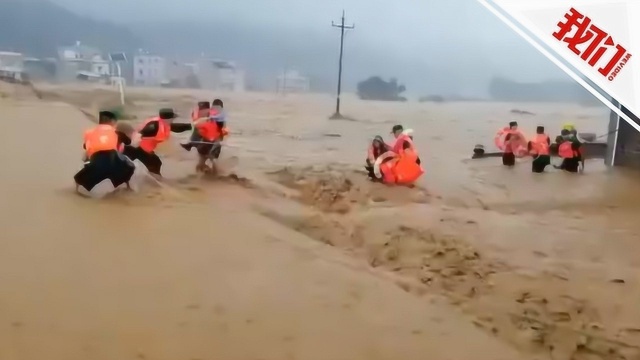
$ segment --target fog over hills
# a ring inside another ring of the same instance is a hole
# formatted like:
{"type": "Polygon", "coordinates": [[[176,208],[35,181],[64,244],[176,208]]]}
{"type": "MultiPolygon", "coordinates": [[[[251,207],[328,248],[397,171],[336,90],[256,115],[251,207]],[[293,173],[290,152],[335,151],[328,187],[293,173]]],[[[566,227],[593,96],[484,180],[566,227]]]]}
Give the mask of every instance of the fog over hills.
{"type": "Polygon", "coordinates": [[[163,0],[53,0],[59,7],[45,0],[1,0],[0,5],[1,31],[0,45],[25,49],[36,55],[50,54],[56,43],[81,40],[109,50],[120,48],[129,51],[138,47],[168,55],[186,58],[202,54],[236,61],[244,67],[252,78],[266,86],[282,69],[297,69],[310,75],[317,88],[326,90],[335,88],[340,30],[331,27],[331,21],[338,21],[343,7],[347,12],[347,23],[356,23],[356,29],[346,35],[344,85],[347,90],[355,89],[357,82],[375,74],[386,78],[395,77],[406,86],[409,97],[434,93],[473,96],[487,96],[489,83],[496,76],[522,81],[564,80],[569,78],[473,0],[388,1],[328,0],[321,2],[306,0],[241,0],[237,1],[211,0],[185,0],[178,2],[163,0]]]}

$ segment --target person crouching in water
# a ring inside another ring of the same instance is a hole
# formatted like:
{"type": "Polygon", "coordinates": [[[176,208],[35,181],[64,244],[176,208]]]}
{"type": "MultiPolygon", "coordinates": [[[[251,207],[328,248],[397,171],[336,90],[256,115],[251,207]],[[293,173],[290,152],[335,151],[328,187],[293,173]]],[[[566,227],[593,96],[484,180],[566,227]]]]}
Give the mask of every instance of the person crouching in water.
{"type": "Polygon", "coordinates": [[[375,136],[370,146],[369,145],[368,153],[366,161],[365,169],[367,170],[369,179],[373,181],[380,181],[375,175],[374,168],[374,164],[377,159],[383,154],[391,150],[390,146],[386,144],[381,136],[375,136]]]}
{"type": "Polygon", "coordinates": [[[146,120],[139,129],[136,135],[137,146],[131,145],[125,147],[124,154],[132,160],[138,160],[143,163],[151,174],[160,177],[161,173],[162,162],[155,151],[159,144],[166,142],[170,138],[171,132],[181,133],[192,129],[194,127],[190,124],[178,123],[173,122],[178,115],[172,109],[166,108],[160,110],[157,116],[146,120]]]}
{"type": "Polygon", "coordinates": [[[534,157],[532,164],[532,172],[537,173],[543,173],[546,167],[551,164],[550,153],[550,140],[549,135],[545,134],[545,130],[543,126],[538,126],[536,130],[536,135],[532,141],[528,142],[528,150],[530,154],[534,157]]]}
{"type": "Polygon", "coordinates": [[[568,172],[576,173],[584,170],[584,160],[581,149],[582,144],[577,137],[577,132],[575,129],[570,131],[565,129],[562,129],[561,136],[557,138],[558,148],[558,154],[563,160],[560,166],[554,166],[555,168],[567,171],[568,172]]]}
{"type": "Polygon", "coordinates": [[[135,171],[135,166],[120,154],[126,143],[130,143],[128,137],[120,132],[116,131],[116,127],[117,120],[114,113],[107,111],[99,112],[98,126],[85,132],[84,137],[83,149],[85,150],[85,165],[74,177],[76,185],[76,190],[82,187],[89,192],[98,184],[105,180],[110,180],[115,188],[125,184],[130,188],[129,182],[135,171]]]}
{"type": "MultiPolygon", "coordinates": [[[[414,147],[412,131],[408,130],[405,131],[401,125],[395,125],[392,129],[392,133],[396,139],[394,145],[389,147],[389,151],[378,156],[377,162],[383,159],[379,166],[380,180],[384,183],[389,185],[394,184],[411,186],[424,172],[421,166],[421,162],[417,152],[414,147]]],[[[374,165],[374,178],[376,174],[375,163],[374,165]]]]}

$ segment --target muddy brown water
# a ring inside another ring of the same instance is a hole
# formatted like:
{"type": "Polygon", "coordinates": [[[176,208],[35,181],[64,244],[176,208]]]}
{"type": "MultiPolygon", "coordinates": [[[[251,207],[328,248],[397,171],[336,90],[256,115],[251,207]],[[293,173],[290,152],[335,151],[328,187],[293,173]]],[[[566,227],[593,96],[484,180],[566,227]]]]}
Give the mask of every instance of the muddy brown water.
{"type": "MultiPolygon", "coordinates": [[[[344,111],[356,121],[328,121],[332,98],[317,95],[223,94],[232,132],[224,156],[240,159],[232,170],[245,180],[210,181],[192,176],[194,155],[185,153],[173,143],[162,148],[170,190],[148,186],[141,193],[92,204],[68,191],[82,154],[77,140],[88,125],[68,104],[5,101],[2,105],[9,117],[22,123],[37,122],[37,110],[46,106],[52,116],[39,124],[43,134],[58,134],[44,152],[26,144],[20,136],[22,128],[3,133],[3,160],[4,230],[2,276],[3,359],[35,359],[47,354],[51,359],[176,358],[327,358],[316,352],[318,344],[331,342],[331,358],[424,358],[425,352],[440,358],[476,358],[632,359],[638,355],[640,318],[636,303],[638,293],[638,174],[606,169],[600,160],[589,160],[582,176],[553,171],[531,175],[529,160],[523,158],[514,169],[503,169],[499,159],[467,160],[476,142],[490,147],[496,129],[516,119],[525,133],[545,124],[550,134],[568,120],[586,132],[606,133],[608,110],[568,105],[471,103],[449,104],[398,104],[361,102],[347,97],[344,111]],[[391,127],[398,122],[412,129],[427,172],[416,189],[393,189],[365,182],[361,169],[368,143],[375,134],[388,138],[391,127]],[[535,115],[511,114],[513,108],[529,111],[535,115]]],[[[188,111],[187,95],[194,99],[213,96],[207,93],[145,89],[139,118],[153,112],[154,97],[188,111]]]]}

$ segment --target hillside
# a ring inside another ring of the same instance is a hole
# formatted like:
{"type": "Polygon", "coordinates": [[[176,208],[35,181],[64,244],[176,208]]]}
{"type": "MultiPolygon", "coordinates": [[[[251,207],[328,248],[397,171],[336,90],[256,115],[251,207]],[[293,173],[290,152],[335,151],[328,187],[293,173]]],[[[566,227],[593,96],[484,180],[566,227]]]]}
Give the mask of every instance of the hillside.
{"type": "Polygon", "coordinates": [[[128,29],[109,23],[81,17],[66,9],[46,0],[0,0],[0,49],[22,52],[31,56],[40,57],[56,56],[57,46],[70,45],[78,41],[98,47],[106,51],[132,51],[141,45],[141,41],[128,29]]]}
{"type": "Polygon", "coordinates": [[[575,82],[570,80],[566,81],[549,81],[537,83],[522,83],[503,78],[493,78],[489,86],[489,93],[492,100],[501,101],[534,102],[576,102],[586,104],[599,104],[598,100],[593,97],[590,93],[575,82]]]}

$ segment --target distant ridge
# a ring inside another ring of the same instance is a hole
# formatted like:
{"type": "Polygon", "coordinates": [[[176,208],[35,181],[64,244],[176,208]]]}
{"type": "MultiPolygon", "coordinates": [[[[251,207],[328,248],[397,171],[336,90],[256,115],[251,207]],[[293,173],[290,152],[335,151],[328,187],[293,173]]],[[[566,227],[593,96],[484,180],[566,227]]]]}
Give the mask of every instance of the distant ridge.
{"type": "Polygon", "coordinates": [[[73,45],[77,41],[100,48],[104,51],[121,51],[130,52],[141,46],[141,41],[128,29],[114,24],[82,17],[66,9],[47,0],[0,0],[0,50],[21,52],[30,56],[41,57],[49,57],[56,56],[58,46],[73,45]]]}
{"type": "Polygon", "coordinates": [[[492,100],[499,101],[536,102],[570,102],[586,104],[599,104],[598,100],[580,85],[570,80],[568,81],[548,81],[536,83],[530,83],[518,82],[503,78],[496,77],[491,80],[489,87],[489,93],[492,100]]]}

